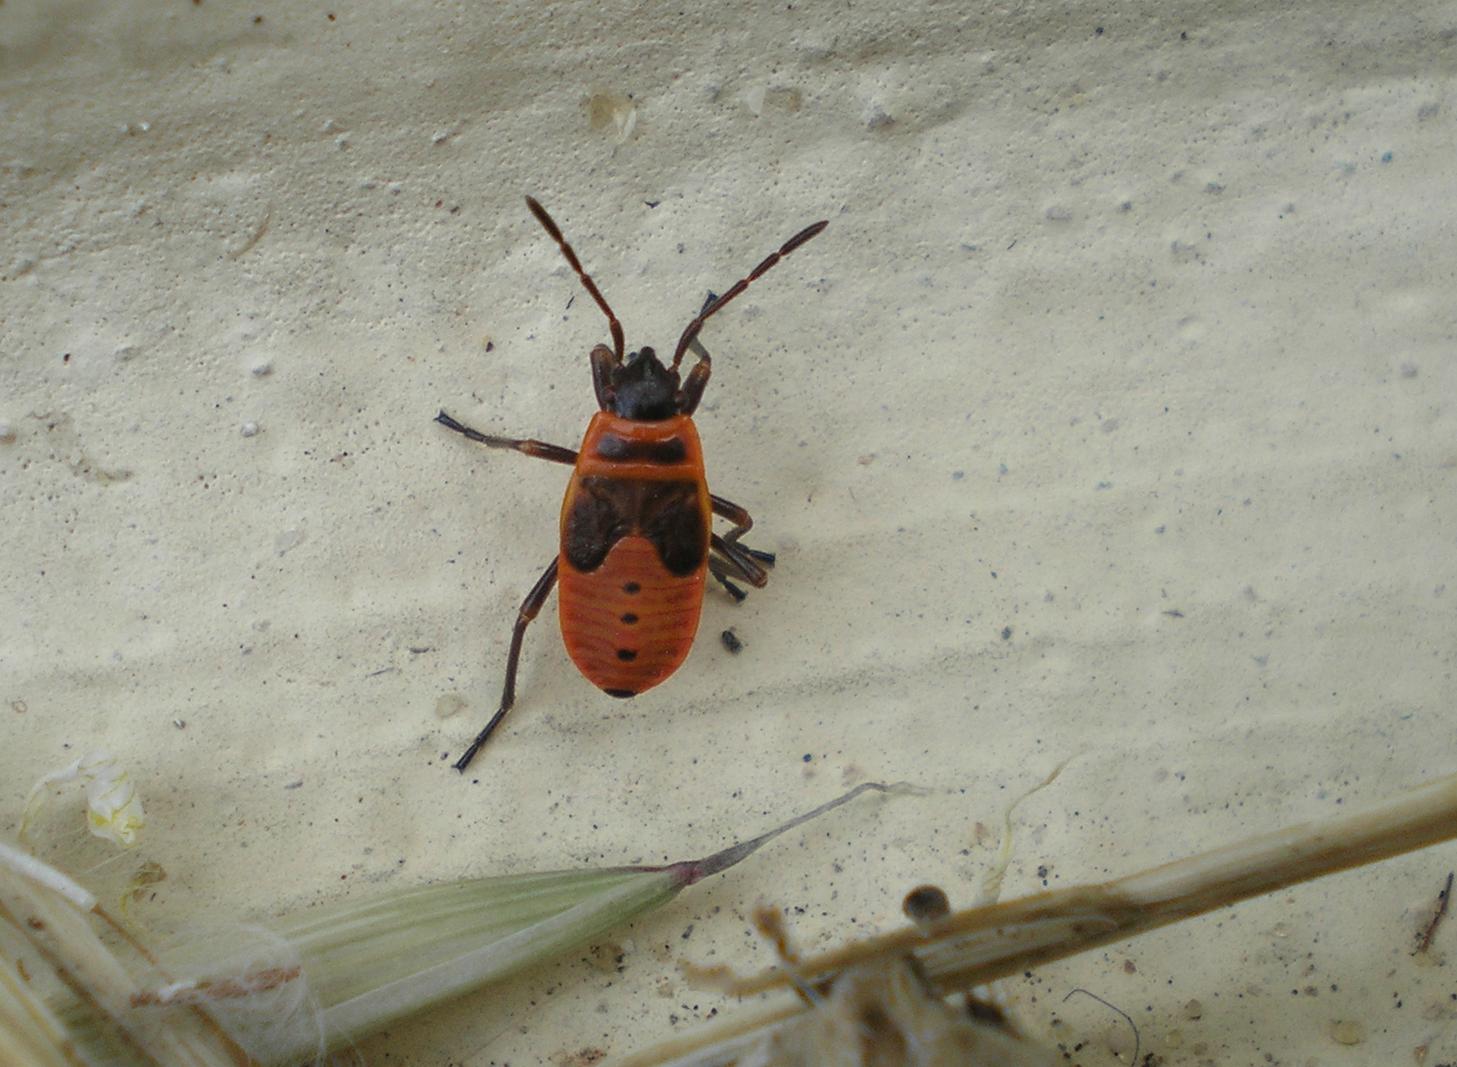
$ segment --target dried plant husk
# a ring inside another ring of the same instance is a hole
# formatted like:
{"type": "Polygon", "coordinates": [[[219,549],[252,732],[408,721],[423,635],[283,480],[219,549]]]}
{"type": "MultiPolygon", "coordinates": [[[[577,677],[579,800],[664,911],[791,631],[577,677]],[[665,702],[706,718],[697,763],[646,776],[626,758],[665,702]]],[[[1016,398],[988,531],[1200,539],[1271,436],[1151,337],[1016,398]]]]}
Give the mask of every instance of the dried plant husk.
{"type": "Polygon", "coordinates": [[[737,1062],[740,1067],[1020,1067],[1058,1067],[1063,1058],[1026,1040],[1004,1020],[988,1021],[938,997],[910,956],[890,956],[858,964],[837,975],[824,995],[815,995],[813,1007],[795,1025],[781,1027],[761,1038],[737,1062]]]}
{"type": "MultiPolygon", "coordinates": [[[[1074,887],[954,912],[938,920],[854,942],[841,949],[741,980],[720,969],[686,968],[695,980],[741,996],[792,986],[801,992],[818,985],[831,992],[810,1006],[801,999],[745,1013],[699,1033],[669,1041],[617,1062],[620,1067],[789,1067],[819,1063],[879,1063],[889,1067],[941,1061],[906,1055],[854,1060],[852,1048],[814,1042],[817,1036],[836,1033],[830,1016],[846,1001],[838,995],[842,982],[863,990],[903,960],[925,979],[927,998],[936,1000],[1036,966],[1338,871],[1375,862],[1457,838],[1457,774],[1431,782],[1368,809],[1301,824],[1098,885],[1074,887]]],[[[988,1054],[959,1061],[971,1067],[1042,1062],[1043,1051],[1019,1042],[1015,1059],[988,1054]]],[[[893,1018],[906,1003],[904,987],[898,1000],[883,992],[880,1014],[893,1018]]],[[[967,1026],[983,1025],[963,1015],[967,1026]]]]}

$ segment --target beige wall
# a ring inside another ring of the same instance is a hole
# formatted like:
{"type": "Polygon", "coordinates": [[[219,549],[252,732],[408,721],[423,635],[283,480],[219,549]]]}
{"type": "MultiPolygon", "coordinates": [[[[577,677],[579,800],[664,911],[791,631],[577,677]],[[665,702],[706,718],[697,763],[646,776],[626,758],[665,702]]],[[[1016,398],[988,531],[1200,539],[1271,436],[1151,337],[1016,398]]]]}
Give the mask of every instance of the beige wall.
{"type": "MultiPolygon", "coordinates": [[[[527,1063],[657,1038],[720,1006],[672,968],[677,955],[753,968],[769,958],[744,923],[757,899],[785,905],[806,948],[895,923],[903,890],[932,879],[965,904],[991,861],[1004,804],[1072,755],[1062,778],[1022,806],[1007,894],[1101,878],[1359,801],[1457,766],[1451,699],[1457,633],[1457,216],[1453,209],[1454,53],[1452,5],[1262,4],[420,4],[170,3],[7,0],[0,8],[0,589],[0,810],[16,814],[30,782],[89,748],[110,748],[142,784],[150,819],[144,853],[171,875],[136,918],[162,926],[331,898],[389,880],[673,859],[710,850],[870,778],[914,781],[943,793],[835,815],[623,934],[623,972],[575,959],[392,1032],[362,1050],[373,1063],[527,1063]],[[473,448],[430,423],[439,407],[482,429],[574,445],[593,407],[586,355],[606,325],[522,205],[529,192],[549,206],[624,321],[630,346],[669,348],[699,303],[817,217],[832,224],[703,331],[716,371],[698,418],[713,490],[749,507],[780,567],[741,607],[710,595],[697,648],[674,679],[628,704],[602,696],[572,671],[548,609],[526,641],[519,706],[465,781],[448,764],[495,706],[515,607],[553,553],[564,468],[473,448]],[[716,635],[731,625],[746,647],[731,657],[716,635]]],[[[1130,1011],[1164,1062],[1244,1062],[1398,1063],[1429,1040],[1432,1062],[1457,1058],[1448,982],[1407,957],[1418,914],[1454,862],[1449,850],[1330,881],[1008,983],[1027,1029],[1071,1041],[1119,1041],[1120,1019],[1067,990],[1082,985],[1130,1011]],[[1369,1027],[1361,1048],[1332,1042],[1333,1019],[1369,1027]]],[[[76,834],[52,854],[83,869],[110,855],[76,834]]],[[[100,870],[124,885],[131,857],[100,870]]]]}

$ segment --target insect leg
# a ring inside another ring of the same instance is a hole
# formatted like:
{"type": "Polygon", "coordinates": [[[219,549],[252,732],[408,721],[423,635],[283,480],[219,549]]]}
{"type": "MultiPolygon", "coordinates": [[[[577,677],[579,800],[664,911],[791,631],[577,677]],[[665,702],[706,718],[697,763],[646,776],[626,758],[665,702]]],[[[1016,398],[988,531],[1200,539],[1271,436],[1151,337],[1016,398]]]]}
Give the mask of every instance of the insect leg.
{"type": "Polygon", "coordinates": [[[760,556],[770,556],[769,560],[762,562],[747,547],[714,533],[711,538],[711,546],[714,551],[720,554],[737,576],[749,582],[757,588],[762,588],[767,584],[768,578],[766,566],[772,566],[773,556],[768,553],[759,553],[760,556]]]}
{"type": "Polygon", "coordinates": [[[774,554],[754,549],[737,543],[753,526],[752,516],[743,507],[716,495],[710,494],[712,512],[734,524],[734,528],[730,531],[725,540],[736,545],[754,559],[771,566],[776,562],[774,554]]]}
{"type": "Polygon", "coordinates": [[[711,545],[724,558],[710,557],[710,571],[736,601],[743,601],[745,592],[730,581],[729,577],[737,577],[761,588],[768,582],[765,567],[772,567],[776,560],[773,553],[761,551],[740,543],[739,539],[753,527],[753,520],[745,508],[711,493],[711,505],[713,513],[733,523],[733,529],[725,536],[713,535],[711,545]]]}
{"type": "Polygon", "coordinates": [[[516,676],[526,628],[537,615],[556,583],[558,570],[558,560],[554,559],[521,604],[511,638],[503,694],[499,709],[454,765],[455,769],[462,773],[514,704],[516,676]]]}
{"type": "MultiPolygon", "coordinates": [[[[696,336],[689,341],[688,350],[694,354],[698,361],[690,370],[678,394],[678,407],[681,414],[691,415],[695,412],[711,375],[711,356],[696,336]]],[[[706,312],[718,299],[718,295],[709,290],[699,315],[706,312]]]]}
{"type": "Polygon", "coordinates": [[[683,384],[678,391],[677,400],[677,407],[680,414],[691,416],[696,410],[711,374],[711,363],[705,350],[698,361],[692,368],[683,384]]]}
{"type": "Polygon", "coordinates": [[[611,411],[613,397],[612,378],[612,371],[622,362],[607,346],[599,344],[592,349],[589,358],[595,395],[602,411],[611,411]]]}
{"type": "Polygon", "coordinates": [[[442,410],[435,416],[435,421],[475,442],[494,448],[511,449],[533,457],[571,465],[576,463],[577,454],[574,450],[530,439],[513,439],[484,434],[460,423],[442,410]]]}
{"type": "Polygon", "coordinates": [[[708,562],[709,571],[731,597],[737,602],[742,602],[747,596],[746,592],[739,586],[729,579],[730,574],[736,577],[742,577],[738,570],[731,565],[727,560],[715,555],[710,555],[708,562]]]}

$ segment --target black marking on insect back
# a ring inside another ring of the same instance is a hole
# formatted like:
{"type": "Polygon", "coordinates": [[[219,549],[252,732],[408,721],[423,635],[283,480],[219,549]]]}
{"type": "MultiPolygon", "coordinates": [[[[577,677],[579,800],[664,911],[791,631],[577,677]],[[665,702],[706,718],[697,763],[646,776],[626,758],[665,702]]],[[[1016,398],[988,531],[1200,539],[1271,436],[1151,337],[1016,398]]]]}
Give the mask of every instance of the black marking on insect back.
{"type": "MultiPolygon", "coordinates": [[[[568,562],[579,571],[590,572],[600,566],[615,543],[635,531],[652,542],[664,567],[677,578],[690,575],[703,565],[710,537],[699,498],[700,486],[694,481],[635,480],[608,476],[582,477],[566,518],[563,545],[568,562]]],[[[623,585],[623,591],[632,595],[641,591],[640,583],[631,580],[623,585]]]]}
{"type": "Polygon", "coordinates": [[[639,621],[639,617],[634,613],[628,612],[620,616],[620,621],[629,625],[635,624],[639,621]]]}
{"type": "Polygon", "coordinates": [[[668,465],[683,462],[686,457],[686,446],[680,438],[671,438],[661,441],[636,441],[610,434],[604,434],[598,440],[595,450],[596,455],[603,459],[625,461],[640,461],[668,465]]]}
{"type": "Polygon", "coordinates": [[[641,522],[642,532],[654,545],[664,565],[671,574],[681,577],[694,573],[704,564],[708,545],[708,531],[699,496],[699,486],[692,481],[647,483],[650,487],[644,498],[641,522]]]}
{"type": "Polygon", "coordinates": [[[625,662],[634,662],[638,654],[636,650],[624,649],[618,649],[616,653],[618,660],[625,662]]]}
{"type": "Polygon", "coordinates": [[[641,591],[641,585],[636,582],[627,582],[623,587],[623,592],[630,594],[635,594],[641,591]]]}
{"type": "Polygon", "coordinates": [[[605,689],[604,692],[608,695],[616,698],[625,699],[634,697],[637,692],[625,689],[605,689]]]}
{"type": "Polygon", "coordinates": [[[621,503],[610,490],[612,485],[607,479],[585,478],[582,482],[566,517],[563,534],[563,550],[570,565],[581,572],[590,572],[600,566],[613,545],[627,534],[630,527],[622,512],[621,503]]]}

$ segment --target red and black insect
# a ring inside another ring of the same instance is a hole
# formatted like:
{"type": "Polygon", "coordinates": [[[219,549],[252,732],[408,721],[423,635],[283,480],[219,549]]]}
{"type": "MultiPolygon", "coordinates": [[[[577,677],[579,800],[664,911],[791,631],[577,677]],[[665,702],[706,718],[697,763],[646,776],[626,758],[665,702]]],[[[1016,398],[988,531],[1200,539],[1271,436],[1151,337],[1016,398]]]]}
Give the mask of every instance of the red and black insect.
{"type": "Polygon", "coordinates": [[[748,511],[708,491],[699,439],[692,418],[711,375],[711,358],[696,337],[706,321],[788,254],[828,226],[824,220],[803,229],[720,296],[711,296],[681,335],[670,364],[665,367],[650,346],[624,356],[625,340],[619,321],[552,218],[538,202],[528,196],[527,206],[553,239],[608,320],[613,346],[595,345],[589,358],[599,411],[591,419],[579,452],[534,440],[497,437],[468,428],[441,410],[435,421],[475,442],[574,466],[561,511],[559,552],[523,601],[513,630],[500,708],[454,766],[462,772],[514,704],[516,677],[524,634],[555,585],[560,584],[560,625],[567,652],[585,677],[613,697],[631,698],[671,676],[689,653],[698,626],[706,578],[709,573],[737,600],[745,595],[734,578],[762,588],[775,557],[739,543],[753,523],[748,511]],[[710,529],[714,514],[731,522],[732,530],[721,536],[710,529]],[[690,348],[697,361],[680,382],[678,368],[690,348]]]}

